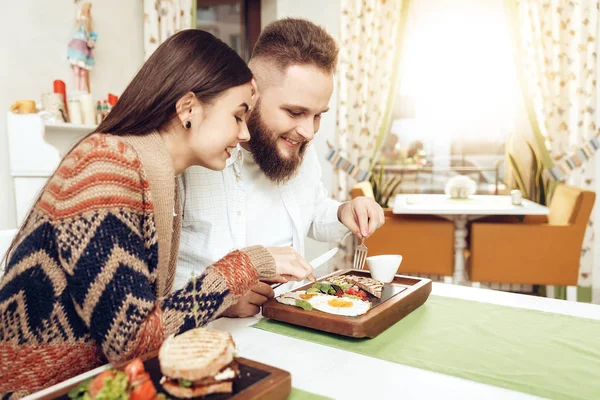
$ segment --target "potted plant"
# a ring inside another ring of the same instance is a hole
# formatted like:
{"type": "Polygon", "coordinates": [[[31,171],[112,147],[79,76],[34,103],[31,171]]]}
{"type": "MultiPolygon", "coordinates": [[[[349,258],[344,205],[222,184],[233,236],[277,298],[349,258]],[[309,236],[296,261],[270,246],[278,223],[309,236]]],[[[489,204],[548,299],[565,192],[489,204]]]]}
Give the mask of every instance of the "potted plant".
{"type": "Polygon", "coordinates": [[[530,142],[526,142],[529,148],[532,156],[532,161],[531,172],[529,182],[525,181],[523,170],[520,164],[514,156],[509,153],[508,157],[514,177],[515,185],[512,187],[520,190],[524,197],[541,205],[549,205],[554,186],[550,180],[545,177],[545,169],[538,153],[530,142]]]}
{"type": "Polygon", "coordinates": [[[369,183],[371,184],[375,201],[384,209],[389,209],[388,205],[402,181],[400,177],[396,176],[392,176],[385,180],[384,165],[380,165],[375,167],[369,179],[369,183]]]}

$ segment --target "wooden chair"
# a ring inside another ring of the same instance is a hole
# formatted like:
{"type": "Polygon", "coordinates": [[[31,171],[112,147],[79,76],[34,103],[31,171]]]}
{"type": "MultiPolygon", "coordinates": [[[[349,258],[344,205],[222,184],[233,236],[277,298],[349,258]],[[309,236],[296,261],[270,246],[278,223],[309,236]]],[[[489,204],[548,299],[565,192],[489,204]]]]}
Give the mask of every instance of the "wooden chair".
{"type": "MultiPolygon", "coordinates": [[[[404,274],[428,274],[452,277],[454,263],[453,252],[454,230],[453,223],[440,218],[425,216],[402,216],[393,214],[392,209],[384,209],[385,217],[385,224],[371,237],[365,241],[369,256],[385,254],[399,254],[404,257],[398,272],[404,274]]],[[[351,196],[354,198],[359,196],[374,197],[372,187],[369,182],[361,182],[351,189],[351,196]]]]}
{"type": "Polygon", "coordinates": [[[505,223],[474,222],[471,227],[471,256],[469,261],[470,277],[471,281],[478,282],[482,281],[504,283],[553,285],[568,286],[577,284],[579,272],[579,265],[584,235],[595,200],[595,193],[567,185],[559,185],[556,189],[550,205],[550,214],[546,216],[536,216],[526,217],[522,223],[503,222],[505,223]]]}

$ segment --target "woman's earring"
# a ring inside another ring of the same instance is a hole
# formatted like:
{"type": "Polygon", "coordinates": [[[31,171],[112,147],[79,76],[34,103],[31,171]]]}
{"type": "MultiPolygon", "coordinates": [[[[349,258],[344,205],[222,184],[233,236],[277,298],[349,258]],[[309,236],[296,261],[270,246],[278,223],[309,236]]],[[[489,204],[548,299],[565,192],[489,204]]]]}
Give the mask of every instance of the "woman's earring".
{"type": "Polygon", "coordinates": [[[184,126],[186,129],[190,129],[191,127],[191,123],[190,121],[186,121],[185,125],[184,126]]]}

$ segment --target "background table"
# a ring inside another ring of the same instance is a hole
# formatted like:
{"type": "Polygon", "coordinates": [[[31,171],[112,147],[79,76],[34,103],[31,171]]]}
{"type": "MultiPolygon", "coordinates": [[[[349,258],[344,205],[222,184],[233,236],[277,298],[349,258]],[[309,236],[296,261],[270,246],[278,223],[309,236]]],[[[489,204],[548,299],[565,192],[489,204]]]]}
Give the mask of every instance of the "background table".
{"type": "Polygon", "coordinates": [[[434,215],[451,220],[454,224],[454,270],[452,282],[456,284],[461,284],[467,282],[465,260],[463,252],[466,248],[467,222],[476,219],[488,216],[511,215],[549,215],[549,208],[527,200],[523,200],[520,206],[513,205],[510,196],[482,195],[475,195],[467,199],[449,199],[447,195],[429,194],[398,194],[393,201],[393,213],[409,215],[434,215]]]}

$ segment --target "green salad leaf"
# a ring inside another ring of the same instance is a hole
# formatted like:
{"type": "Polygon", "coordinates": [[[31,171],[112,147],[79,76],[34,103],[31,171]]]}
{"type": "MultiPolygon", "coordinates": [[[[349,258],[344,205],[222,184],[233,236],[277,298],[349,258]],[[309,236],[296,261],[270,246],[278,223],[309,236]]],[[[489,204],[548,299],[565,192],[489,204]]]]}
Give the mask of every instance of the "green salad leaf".
{"type": "Polygon", "coordinates": [[[346,283],[339,281],[334,281],[333,283],[341,287],[344,291],[352,287],[354,285],[347,283],[346,283]]]}
{"type": "Polygon", "coordinates": [[[102,388],[94,398],[94,400],[128,400],[129,396],[127,392],[128,380],[127,376],[124,372],[120,371],[114,371],[116,375],[112,378],[107,378],[104,382],[104,384],[102,388]]]}
{"type": "Polygon", "coordinates": [[[193,383],[192,381],[184,379],[179,379],[178,382],[179,386],[182,387],[191,387],[193,383]]]}
{"type": "Polygon", "coordinates": [[[306,311],[309,311],[313,309],[312,305],[309,302],[305,300],[300,299],[296,299],[295,304],[296,306],[301,308],[306,311]]]}
{"type": "Polygon", "coordinates": [[[91,382],[91,378],[90,378],[80,384],[69,392],[68,397],[73,400],[89,400],[90,398],[88,391],[89,383],[91,382]]]}
{"type": "Polygon", "coordinates": [[[330,284],[324,283],[326,284],[320,284],[320,289],[322,293],[329,294],[331,290],[333,290],[330,284]]]}

